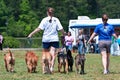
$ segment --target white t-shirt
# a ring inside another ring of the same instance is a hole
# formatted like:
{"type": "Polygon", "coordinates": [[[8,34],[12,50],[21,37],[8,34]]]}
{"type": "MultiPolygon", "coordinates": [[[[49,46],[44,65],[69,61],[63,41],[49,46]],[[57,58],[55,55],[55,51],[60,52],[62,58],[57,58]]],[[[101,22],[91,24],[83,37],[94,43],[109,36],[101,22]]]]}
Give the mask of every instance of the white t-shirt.
{"type": "Polygon", "coordinates": [[[39,25],[38,28],[41,28],[39,29],[44,30],[43,37],[42,38],[42,42],[50,42],[59,41],[58,35],[58,31],[62,29],[63,29],[63,28],[58,18],[54,17],[52,17],[52,20],[49,16],[44,18],[43,19],[39,25]],[[51,22],[48,21],[51,19],[51,22]]]}

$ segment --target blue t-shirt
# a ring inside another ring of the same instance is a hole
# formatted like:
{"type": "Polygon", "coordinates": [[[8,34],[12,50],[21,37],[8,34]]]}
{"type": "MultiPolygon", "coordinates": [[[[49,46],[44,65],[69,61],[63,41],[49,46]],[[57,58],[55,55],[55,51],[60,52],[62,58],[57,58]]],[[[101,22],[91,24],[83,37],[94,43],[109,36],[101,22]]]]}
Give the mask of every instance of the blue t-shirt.
{"type": "Polygon", "coordinates": [[[112,34],[114,34],[114,29],[112,25],[108,24],[109,23],[104,24],[100,23],[102,24],[97,25],[94,31],[97,35],[98,33],[99,39],[100,40],[111,40],[112,38],[112,34]]]}

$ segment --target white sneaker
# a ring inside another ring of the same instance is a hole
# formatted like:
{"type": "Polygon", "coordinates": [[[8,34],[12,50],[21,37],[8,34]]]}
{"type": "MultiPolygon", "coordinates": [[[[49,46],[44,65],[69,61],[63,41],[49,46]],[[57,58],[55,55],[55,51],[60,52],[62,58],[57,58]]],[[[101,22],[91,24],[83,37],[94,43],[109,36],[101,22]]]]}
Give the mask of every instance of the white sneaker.
{"type": "Polygon", "coordinates": [[[107,70],[106,72],[105,70],[103,74],[107,74],[107,70]]]}
{"type": "Polygon", "coordinates": [[[53,72],[53,67],[50,67],[50,71],[53,72]]]}
{"type": "Polygon", "coordinates": [[[108,74],[109,72],[109,70],[104,70],[104,73],[102,74],[108,74]]]}

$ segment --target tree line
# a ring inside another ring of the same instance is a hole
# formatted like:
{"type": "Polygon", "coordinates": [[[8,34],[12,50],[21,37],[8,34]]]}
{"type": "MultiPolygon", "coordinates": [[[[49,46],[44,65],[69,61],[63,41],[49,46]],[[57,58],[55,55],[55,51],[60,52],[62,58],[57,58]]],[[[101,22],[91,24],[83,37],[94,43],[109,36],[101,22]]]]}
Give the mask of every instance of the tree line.
{"type": "MultiPolygon", "coordinates": [[[[55,9],[55,13],[54,15],[59,18],[66,32],[67,31],[68,31],[69,20],[72,19],[77,19],[78,16],[90,16],[88,17],[93,18],[102,17],[100,16],[104,13],[107,13],[110,17],[111,18],[119,18],[120,16],[120,10],[119,5],[120,1],[118,0],[0,0],[0,31],[4,36],[19,37],[25,37],[38,26],[42,19],[43,18],[46,16],[46,11],[47,7],[52,7],[55,9]]],[[[37,37],[40,37],[42,33],[43,32],[40,32],[33,36],[37,37]]]]}

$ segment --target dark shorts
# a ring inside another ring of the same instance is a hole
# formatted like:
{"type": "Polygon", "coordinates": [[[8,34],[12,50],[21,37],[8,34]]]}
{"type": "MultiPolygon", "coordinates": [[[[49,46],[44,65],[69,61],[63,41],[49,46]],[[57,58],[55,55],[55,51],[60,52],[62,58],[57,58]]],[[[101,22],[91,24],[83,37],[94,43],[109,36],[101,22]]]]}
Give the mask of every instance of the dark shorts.
{"type": "Polygon", "coordinates": [[[49,49],[51,46],[55,48],[59,48],[59,42],[43,42],[42,44],[44,49],[49,49]]]}
{"type": "Polygon", "coordinates": [[[108,53],[110,53],[111,41],[108,41],[103,40],[99,41],[99,44],[98,45],[101,52],[106,51],[108,53]]]}

